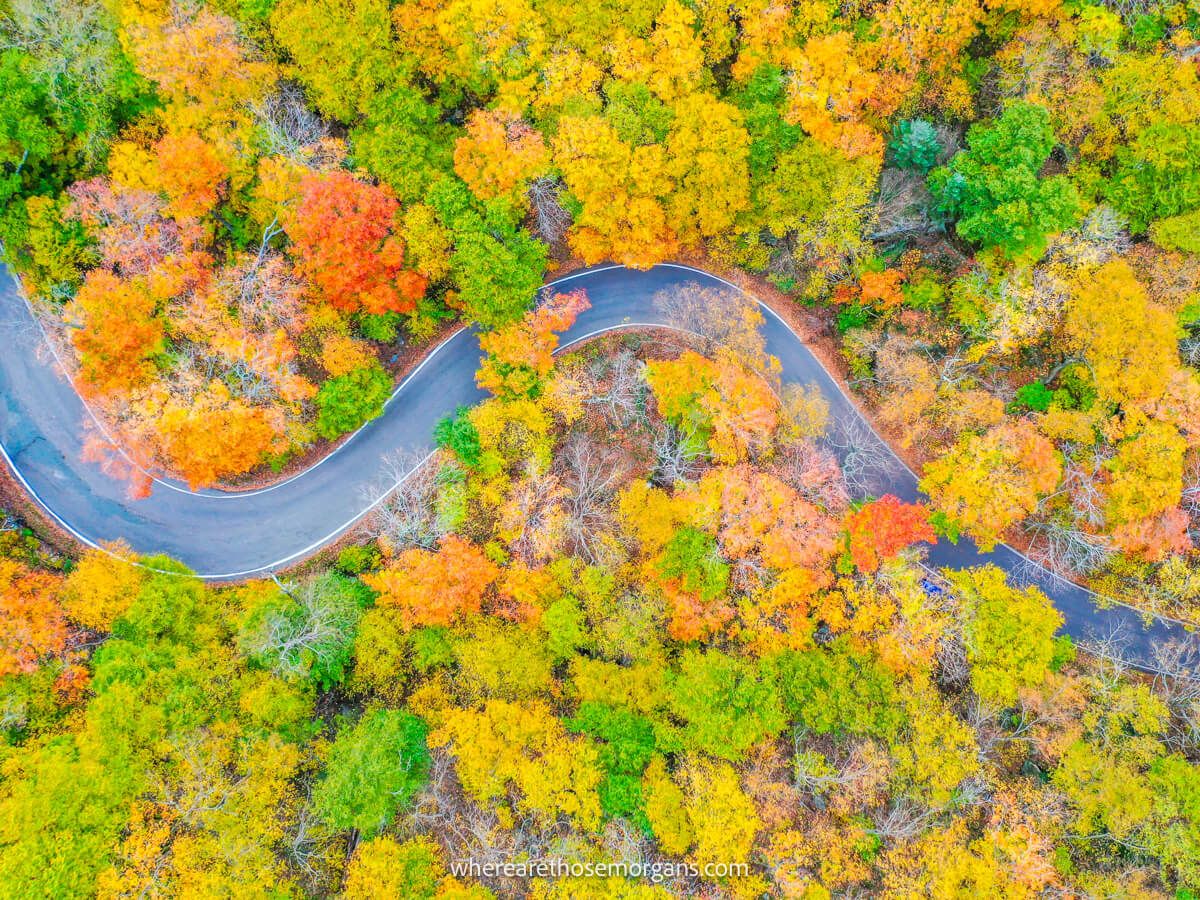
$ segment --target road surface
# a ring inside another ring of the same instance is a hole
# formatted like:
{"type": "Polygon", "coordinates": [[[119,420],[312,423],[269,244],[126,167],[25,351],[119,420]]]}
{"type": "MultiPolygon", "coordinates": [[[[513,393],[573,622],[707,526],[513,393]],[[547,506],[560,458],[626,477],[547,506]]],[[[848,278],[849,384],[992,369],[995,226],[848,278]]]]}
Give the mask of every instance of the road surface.
{"type": "MultiPolygon", "coordinates": [[[[291,479],[262,490],[244,492],[190,491],[181,482],[158,480],[149,499],[130,500],[125,486],[82,458],[83,421],[91,414],[58,368],[11,275],[0,285],[0,452],[18,479],[48,514],[81,541],[90,545],[122,539],[141,553],[164,553],[186,564],[207,580],[230,580],[264,574],[296,562],[337,538],[374,507],[395,483],[397,455],[418,459],[431,452],[434,423],[460,406],[473,404],[483,396],[473,380],[481,356],[476,336],[467,329],[453,335],[399,386],[380,418],[370,422],[325,459],[291,479]]],[[[992,563],[1006,570],[1017,583],[1036,581],[1065,616],[1065,632],[1080,640],[1121,634],[1128,658],[1141,665],[1152,666],[1154,645],[1184,636],[1180,625],[1159,619],[1144,627],[1141,616],[1128,607],[1099,608],[1089,591],[1050,575],[1005,545],[982,554],[966,538],[953,545],[943,540],[929,551],[930,566],[958,568],[992,563]]],[[[890,492],[909,502],[918,498],[917,479],[890,451],[874,455],[885,463],[856,468],[857,448],[878,440],[847,396],[785,322],[764,306],[766,347],[781,361],[783,382],[816,383],[830,404],[831,445],[856,473],[876,495],[890,492]]],[[[661,265],[644,272],[604,265],[567,276],[561,289],[584,288],[592,305],[562,338],[564,346],[609,329],[664,323],[650,300],[657,291],[691,282],[714,286],[725,283],[714,276],[683,266],[661,265]]]]}

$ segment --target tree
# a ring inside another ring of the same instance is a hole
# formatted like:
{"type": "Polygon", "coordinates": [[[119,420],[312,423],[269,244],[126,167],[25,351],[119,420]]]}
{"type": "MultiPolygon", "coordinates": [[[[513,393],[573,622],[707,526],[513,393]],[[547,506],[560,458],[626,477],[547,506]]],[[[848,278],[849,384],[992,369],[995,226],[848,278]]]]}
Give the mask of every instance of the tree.
{"type": "Polygon", "coordinates": [[[839,151],[850,159],[865,156],[877,157],[882,154],[882,137],[865,121],[868,104],[877,88],[879,76],[864,65],[850,32],[840,31],[832,34],[811,38],[798,55],[788,94],[788,120],[801,125],[810,136],[825,146],[839,151]]]}
{"type": "Polygon", "coordinates": [[[852,735],[870,735],[885,739],[893,738],[905,721],[905,712],[899,701],[894,677],[871,655],[853,650],[843,639],[826,648],[784,653],[774,663],[782,699],[789,714],[803,727],[819,734],[832,734],[837,737],[852,735]]]}
{"type": "Polygon", "coordinates": [[[580,208],[568,237],[571,246],[589,264],[608,258],[635,268],[647,268],[672,255],[678,246],[678,232],[672,227],[661,199],[671,194],[675,187],[664,148],[657,144],[632,147],[621,139],[612,125],[598,117],[565,116],[561,119],[553,145],[554,162],[562,172],[568,189],[580,208]]]}
{"type": "Polygon", "coordinates": [[[753,803],[742,789],[735,769],[727,762],[711,761],[698,756],[686,757],[676,777],[684,791],[686,813],[693,845],[689,858],[700,867],[719,862],[742,862],[748,859],[757,833],[762,824],[753,803]]]}
{"type": "Polygon", "coordinates": [[[323,298],[340,311],[376,313],[410,311],[426,289],[424,277],[404,268],[404,243],[396,231],[396,216],[400,208],[390,188],[378,187],[356,180],[349,172],[337,171],[328,174],[310,173],[301,180],[299,200],[286,225],[298,269],[317,286],[323,298]]]}
{"type": "Polygon", "coordinates": [[[893,129],[891,139],[888,145],[894,164],[902,168],[911,168],[923,173],[928,173],[936,163],[942,149],[935,127],[928,121],[921,119],[910,119],[897,122],[893,129]]]}
{"type": "Polygon", "coordinates": [[[405,807],[427,778],[430,762],[426,739],[426,726],[418,717],[405,710],[377,710],[366,713],[356,724],[342,726],[330,748],[324,775],[313,790],[312,803],[314,812],[333,829],[352,828],[369,837],[385,827],[400,809],[405,807]]]}
{"type": "Polygon", "coordinates": [[[157,315],[159,300],[144,281],[124,281],[107,270],[92,270],[69,309],[68,315],[80,320],[80,327],[72,333],[72,341],[80,357],[80,383],[85,393],[102,396],[127,391],[145,383],[153,377],[155,371],[152,359],[165,348],[163,323],[157,315]]]}
{"type": "Polygon", "coordinates": [[[367,422],[382,414],[384,405],[391,396],[394,387],[391,378],[375,360],[369,365],[330,379],[318,390],[315,400],[318,411],[316,430],[321,437],[332,439],[357,429],[367,422]]]}
{"type": "Polygon", "coordinates": [[[1039,177],[1039,173],[1055,143],[1046,108],[1030,103],[1018,102],[1009,104],[1000,118],[990,125],[975,124],[968,133],[968,149],[957,154],[948,165],[932,171],[928,183],[941,211],[957,219],[956,230],[960,237],[986,247],[995,247],[1010,256],[1040,257],[1045,249],[1047,235],[1070,226],[1077,219],[1080,203],[1075,188],[1065,176],[1039,177]]]}
{"type": "Polygon", "coordinates": [[[596,748],[589,740],[571,737],[540,700],[522,705],[491,699],[480,710],[448,709],[443,726],[431,735],[431,742],[438,746],[448,745],[457,762],[457,772],[467,795],[489,805],[508,797],[510,784],[518,790],[517,809],[532,814],[539,823],[549,824],[566,815],[578,828],[593,829],[600,825],[601,811],[597,788],[604,776],[596,748]]]}
{"type": "Polygon", "coordinates": [[[201,393],[187,401],[172,399],[161,409],[157,423],[163,452],[175,470],[186,479],[193,490],[214,484],[223,478],[244,473],[257,465],[276,444],[277,432],[267,411],[232,396],[225,384],[213,380],[201,393]]]}
{"type": "Polygon", "coordinates": [[[1165,513],[1178,505],[1183,488],[1184,461],[1187,443],[1174,426],[1164,422],[1148,421],[1141,430],[1120,443],[1115,456],[1103,464],[1109,473],[1109,480],[1102,490],[1105,496],[1105,519],[1111,528],[1165,513]]]}
{"type": "MultiPolygon", "coordinates": [[[[428,188],[451,171],[454,130],[450,124],[440,121],[439,108],[428,101],[416,88],[404,83],[393,83],[388,89],[375,95],[367,104],[366,118],[350,135],[355,158],[384,183],[390,186],[402,202],[412,205],[423,199],[428,188]]],[[[407,236],[411,253],[418,241],[411,231],[407,236]]]]}
{"type": "Polygon", "coordinates": [[[588,700],[581,704],[575,716],[566,723],[571,732],[587,734],[602,741],[598,758],[606,774],[605,779],[598,787],[600,804],[606,818],[623,817],[650,833],[650,827],[643,808],[642,774],[654,755],[655,739],[653,724],[642,716],[624,709],[588,700]]]}
{"type": "Polygon", "coordinates": [[[369,109],[378,95],[404,77],[401,60],[393,45],[390,9],[386,0],[283,0],[267,6],[271,12],[271,33],[293,59],[299,79],[322,114],[345,123],[353,123],[359,115],[369,109]]]}
{"type": "Polygon", "coordinates": [[[665,145],[668,162],[667,168],[674,180],[674,188],[667,198],[666,206],[670,219],[684,244],[695,247],[704,239],[713,238],[726,233],[749,206],[750,192],[748,163],[749,138],[744,127],[742,114],[737,108],[706,93],[696,93],[683,98],[674,108],[674,117],[665,145]]]}
{"type": "Polygon", "coordinates": [[[442,539],[438,553],[416,547],[404,550],[384,571],[363,577],[363,581],[380,594],[378,604],[397,607],[405,625],[446,625],[480,611],[485,592],[499,575],[499,570],[476,546],[455,535],[449,535],[442,539]]]}
{"type": "MultiPolygon", "coordinates": [[[[103,158],[106,144],[125,120],[133,116],[147,100],[148,84],[134,72],[133,63],[123,50],[117,14],[101,3],[62,0],[11,3],[1,27],[6,46],[23,48],[5,53],[7,76],[19,74],[20,91],[2,75],[0,95],[12,104],[31,109],[31,101],[43,105],[43,115],[63,137],[75,142],[84,165],[103,158]],[[7,68],[15,63],[16,71],[7,68]]],[[[37,176],[42,170],[39,140],[29,140],[30,157],[26,161],[28,176],[37,176]]],[[[27,116],[6,118],[7,127],[27,128],[31,124],[27,116]]],[[[70,152],[58,161],[75,164],[70,152]]]]}
{"type": "Polygon", "coordinates": [[[487,354],[476,376],[476,384],[503,399],[525,398],[536,399],[542,392],[546,377],[553,367],[553,354],[559,343],[559,335],[570,328],[579,314],[591,306],[584,292],[577,291],[567,294],[554,294],[517,322],[480,336],[480,347],[487,354]]]}
{"type": "Polygon", "coordinates": [[[785,720],[779,697],[770,673],[754,663],[729,656],[717,650],[688,650],[681,657],[679,671],[669,681],[669,703],[672,713],[685,723],[678,736],[685,748],[732,761],[742,760],[754,744],[781,731],[785,720]]]}
{"type": "Polygon", "coordinates": [[[898,843],[886,856],[883,863],[885,872],[885,895],[891,897],[909,896],[915,893],[940,900],[964,896],[987,896],[1013,899],[1030,896],[1030,890],[1010,862],[1008,853],[1015,851],[1019,839],[990,831],[972,840],[965,821],[959,818],[947,827],[933,829],[913,842],[898,843]]]}
{"type": "Polygon", "coordinates": [[[414,900],[489,900],[494,897],[491,891],[478,885],[466,886],[447,875],[440,848],[428,838],[413,838],[400,843],[388,836],[379,836],[359,844],[347,867],[344,891],[340,896],[347,900],[371,900],[383,896],[405,897],[414,900]]]}
{"type": "Polygon", "coordinates": [[[688,349],[675,360],[655,360],[646,365],[645,376],[664,418],[706,445],[715,460],[730,463],[767,452],[779,420],[779,400],[763,377],[749,370],[728,350],[720,351],[712,361],[688,349]]]}
{"type": "Polygon", "coordinates": [[[883,561],[893,557],[906,547],[917,542],[936,543],[936,535],[929,521],[928,509],[923,504],[905,504],[889,493],[878,500],[870,502],[850,513],[846,520],[851,560],[860,571],[868,572],[877,570],[883,561]]]}
{"type": "Polygon", "coordinates": [[[121,544],[114,544],[102,550],[90,550],[85,553],[64,582],[61,597],[63,608],[71,620],[87,628],[102,631],[110,631],[114,621],[125,613],[133,603],[145,579],[145,575],[128,547],[121,544]]]}
{"type": "Polygon", "coordinates": [[[288,679],[310,680],[326,691],[344,679],[349,665],[359,620],[370,597],[369,592],[359,583],[332,572],[298,585],[267,593],[249,607],[239,629],[236,643],[252,662],[288,679]]]}
{"type": "Polygon", "coordinates": [[[900,791],[921,802],[934,806],[944,806],[950,803],[963,780],[976,774],[980,769],[979,750],[976,736],[970,726],[956,717],[947,707],[930,685],[915,685],[905,697],[908,725],[891,743],[891,753],[895,762],[894,779],[900,791]]]}
{"type": "Polygon", "coordinates": [[[0,676],[34,672],[45,658],[64,649],[67,638],[66,621],[57,599],[59,580],[47,573],[32,571],[14,560],[0,558],[0,676]]]}
{"type": "Polygon", "coordinates": [[[1082,273],[1067,305],[1064,328],[1070,347],[1082,353],[1089,362],[1101,398],[1110,403],[1122,405],[1139,405],[1162,397],[1178,358],[1175,321],[1167,310],[1152,300],[1126,261],[1117,257],[1091,272],[1082,273]]]}
{"type": "Polygon", "coordinates": [[[451,236],[453,247],[450,257],[450,272],[457,289],[457,296],[452,298],[468,319],[489,328],[512,322],[525,312],[540,288],[546,261],[546,247],[519,228],[520,214],[505,201],[476,202],[465,184],[455,178],[443,178],[430,189],[428,201],[451,236]]]}
{"type": "Polygon", "coordinates": [[[1021,689],[1038,685],[1045,678],[1055,651],[1054,634],[1063,623],[1063,618],[1041,591],[1033,587],[1019,589],[1008,586],[1003,571],[991,566],[946,574],[961,599],[966,616],[964,638],[968,659],[972,666],[972,683],[978,696],[986,702],[1002,706],[1014,704],[1021,689]]]}
{"type": "Polygon", "coordinates": [[[1061,454],[1027,420],[1003,422],[978,435],[966,435],[946,454],[926,465],[920,485],[938,508],[968,531],[985,551],[995,545],[1006,529],[1034,511],[1039,501],[1057,486],[1062,476],[1061,454]]]}
{"type": "Polygon", "coordinates": [[[481,200],[504,198],[519,203],[529,181],[542,174],[549,164],[549,154],[541,134],[523,120],[500,111],[490,110],[475,110],[467,120],[467,133],[456,142],[454,154],[455,171],[481,200]]]}

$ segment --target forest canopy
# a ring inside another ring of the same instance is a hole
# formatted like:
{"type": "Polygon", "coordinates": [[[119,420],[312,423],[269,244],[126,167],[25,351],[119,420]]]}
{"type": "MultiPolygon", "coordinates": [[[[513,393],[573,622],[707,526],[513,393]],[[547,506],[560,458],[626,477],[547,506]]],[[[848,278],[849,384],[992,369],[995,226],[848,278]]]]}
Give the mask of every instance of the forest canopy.
{"type": "Polygon", "coordinates": [[[170,559],[139,559],[126,546],[64,555],[7,512],[0,519],[0,883],[9,896],[822,897],[834,895],[1186,897],[1200,890],[1198,696],[1182,649],[1162,646],[1155,677],[1125,670],[1106,635],[1077,646],[1042,592],[993,568],[930,573],[922,549],[938,540],[1013,545],[1049,572],[1151,614],[1200,626],[1200,10],[1194,0],[735,0],[0,0],[0,243],[79,393],[101,421],[85,452],[143,493],[160,472],[197,487],[260,484],[310,462],[381,413],[398,380],[451,327],[479,328],[484,400],[437,425],[438,454],[341,547],[275,580],[207,586],[170,559]],[[700,287],[659,301],[698,338],[642,332],[557,354],[558,336],[588,307],[587,295],[542,289],[551,274],[610,260],[637,269],[685,259],[745,284],[802,332],[921,481],[921,502],[905,503],[869,478],[881,448],[837,427],[815,387],[782,383],[758,332],[761,310],[700,287]],[[480,880],[453,873],[455,861],[536,858],[746,864],[743,875],[666,883],[480,880]]]}

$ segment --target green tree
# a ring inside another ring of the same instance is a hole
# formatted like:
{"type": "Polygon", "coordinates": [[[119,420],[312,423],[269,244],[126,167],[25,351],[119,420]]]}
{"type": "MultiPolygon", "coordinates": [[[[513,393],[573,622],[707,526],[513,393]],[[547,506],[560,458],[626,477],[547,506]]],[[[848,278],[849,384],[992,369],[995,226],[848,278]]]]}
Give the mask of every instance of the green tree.
{"type": "Polygon", "coordinates": [[[354,430],[382,413],[384,404],[392,394],[392,380],[378,363],[329,379],[319,390],[316,397],[318,415],[315,427],[318,435],[324,438],[331,439],[354,430]]]}
{"type": "Polygon", "coordinates": [[[400,82],[373,96],[365,105],[366,119],[349,134],[355,160],[392,188],[404,206],[422,199],[430,186],[452,171],[454,132],[452,127],[440,121],[440,110],[413,86],[400,82]]]}
{"type": "Polygon", "coordinates": [[[773,678],[760,663],[739,659],[714,649],[685,651],[681,658],[679,668],[670,680],[668,705],[671,713],[685,723],[677,734],[682,747],[733,761],[741,760],[754,744],[781,731],[787,722],[773,678]]]}
{"type": "Polygon", "coordinates": [[[444,178],[431,188],[428,200],[452,235],[453,245],[450,260],[452,278],[457,288],[457,302],[467,319],[490,329],[516,320],[530,307],[540,287],[547,257],[547,248],[520,228],[521,214],[504,200],[482,202],[475,199],[463,182],[456,178],[444,178]]]}
{"type": "Polygon", "coordinates": [[[800,725],[818,734],[849,735],[870,735],[890,740],[904,723],[904,711],[898,700],[895,678],[870,655],[854,651],[843,640],[824,648],[783,653],[774,663],[784,706],[800,725]]]}
{"type": "Polygon", "coordinates": [[[319,817],[333,829],[357,829],[367,838],[378,833],[411,799],[424,783],[430,764],[425,722],[406,710],[376,710],[368,712],[355,724],[343,726],[331,746],[324,776],[313,790],[312,805],[319,817]]]}
{"type": "Polygon", "coordinates": [[[926,174],[936,163],[942,148],[935,127],[928,121],[921,119],[911,119],[897,122],[893,129],[889,147],[894,164],[902,168],[914,169],[926,174]]]}
{"type": "Polygon", "coordinates": [[[980,699],[1000,705],[1009,705],[1016,701],[1019,688],[1040,684],[1048,671],[1055,652],[1054,635],[1064,619],[1041,591],[1033,587],[1019,589],[1008,586],[1003,571],[991,565],[947,574],[962,601],[966,615],[964,636],[968,658],[972,667],[972,683],[980,699]]]}
{"type": "Polygon", "coordinates": [[[598,702],[588,701],[581,704],[575,716],[566,722],[568,730],[588,735],[600,741],[599,762],[606,776],[597,789],[602,810],[607,818],[624,817],[650,834],[650,825],[645,813],[641,778],[655,751],[656,743],[653,725],[648,719],[633,712],[598,702]]]}
{"type": "Polygon", "coordinates": [[[1065,176],[1038,177],[1055,143],[1048,111],[1039,105],[1023,102],[1010,103],[1000,118],[989,124],[977,123],[967,132],[968,149],[957,154],[948,165],[932,171],[928,184],[940,211],[957,220],[956,230],[960,237],[987,248],[997,248],[1009,256],[1040,256],[1045,249],[1047,235],[1073,225],[1081,206],[1075,187],[1065,176]]]}

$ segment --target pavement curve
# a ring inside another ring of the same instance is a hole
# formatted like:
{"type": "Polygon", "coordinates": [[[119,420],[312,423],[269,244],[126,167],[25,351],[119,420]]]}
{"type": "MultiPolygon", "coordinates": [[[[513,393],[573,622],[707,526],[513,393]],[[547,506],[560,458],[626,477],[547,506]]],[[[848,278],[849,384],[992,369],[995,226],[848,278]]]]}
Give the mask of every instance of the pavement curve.
{"type": "MultiPolygon", "coordinates": [[[[448,339],[400,384],[380,417],[367,424],[324,459],[290,479],[264,489],[244,492],[191,491],[180,482],[157,478],[150,498],[129,500],[125,486],[82,457],[83,425],[91,414],[62,371],[14,278],[0,277],[0,451],[16,478],[48,515],[84,544],[94,546],[121,538],[141,553],[162,553],[181,561],[207,580],[232,580],[260,575],[288,566],[330,543],[375,507],[402,476],[395,459],[422,459],[432,451],[432,430],[439,419],[483,397],[473,378],[482,356],[475,333],[465,328],[448,339]]],[[[1118,637],[1126,659],[1144,668],[1154,668],[1154,647],[1187,635],[1179,622],[1145,617],[1123,604],[1100,606],[1094,594],[1045,570],[1004,544],[985,554],[965,538],[954,544],[941,540],[928,551],[929,566],[959,568],[993,563],[1006,571],[1017,584],[1037,583],[1065,617],[1064,631],[1080,641],[1118,637]]],[[[816,383],[830,404],[831,433],[827,443],[871,494],[891,493],[909,502],[919,498],[916,476],[884,445],[834,379],[780,317],[764,306],[766,348],[781,361],[783,382],[816,383]]],[[[563,347],[613,329],[667,324],[650,299],[659,291],[689,283],[734,287],[715,276],[683,265],[663,264],[644,272],[611,265],[582,270],[550,284],[585,289],[591,305],[562,338],[563,347]]]]}

